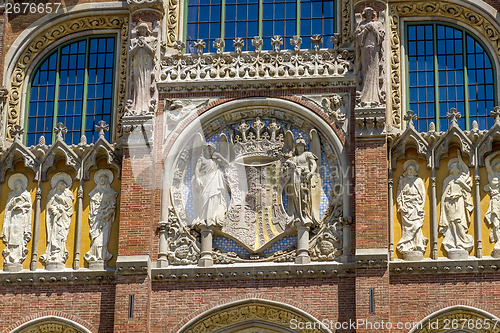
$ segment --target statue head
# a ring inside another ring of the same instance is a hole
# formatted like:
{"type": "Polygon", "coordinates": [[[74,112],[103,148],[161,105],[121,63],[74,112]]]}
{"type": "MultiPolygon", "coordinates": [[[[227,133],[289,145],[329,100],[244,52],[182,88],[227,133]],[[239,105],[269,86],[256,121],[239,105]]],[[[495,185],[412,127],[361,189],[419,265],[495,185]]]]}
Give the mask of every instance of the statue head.
{"type": "Polygon", "coordinates": [[[306,143],[304,139],[303,138],[302,134],[299,134],[299,135],[296,141],[295,142],[295,147],[296,153],[300,155],[301,154],[304,152],[306,147],[306,143]]]}
{"type": "Polygon", "coordinates": [[[14,186],[15,191],[22,191],[24,189],[23,186],[23,182],[19,179],[15,181],[14,186]]]}
{"type": "Polygon", "coordinates": [[[216,150],[216,147],[214,143],[210,142],[207,142],[203,147],[203,153],[205,158],[211,158],[213,154],[216,150]]]}
{"type": "Polygon", "coordinates": [[[148,36],[150,32],[148,25],[146,23],[142,22],[137,27],[137,35],[140,36],[148,36]]]}
{"type": "Polygon", "coordinates": [[[56,185],[56,190],[60,191],[64,191],[67,187],[67,185],[65,181],[61,180],[59,180],[56,185]]]}
{"type": "Polygon", "coordinates": [[[110,181],[107,175],[106,174],[102,174],[98,179],[98,181],[99,185],[103,186],[111,184],[110,183],[110,181]]]}
{"type": "Polygon", "coordinates": [[[366,7],[363,11],[362,13],[362,17],[367,20],[374,20],[376,16],[374,9],[370,7],[366,7]]]}
{"type": "Polygon", "coordinates": [[[417,162],[414,160],[408,160],[403,164],[404,175],[409,177],[413,177],[417,176],[418,171],[419,167],[417,162]]]}

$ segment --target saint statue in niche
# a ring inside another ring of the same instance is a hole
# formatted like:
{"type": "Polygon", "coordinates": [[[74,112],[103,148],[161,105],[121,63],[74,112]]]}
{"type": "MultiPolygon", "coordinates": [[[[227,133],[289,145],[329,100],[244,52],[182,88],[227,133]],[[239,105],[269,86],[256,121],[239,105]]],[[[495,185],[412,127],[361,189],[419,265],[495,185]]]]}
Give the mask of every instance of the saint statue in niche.
{"type": "Polygon", "coordinates": [[[416,256],[421,259],[428,243],[428,239],[423,236],[422,229],[425,214],[424,210],[425,190],[423,180],[417,176],[418,170],[418,163],[414,160],[409,160],[404,163],[403,168],[404,172],[399,181],[397,192],[397,206],[402,218],[402,235],[400,240],[397,245],[397,250],[405,256],[411,256],[411,252],[419,252],[422,254],[416,256]]]}
{"type": "Polygon", "coordinates": [[[443,182],[443,189],[441,201],[441,206],[439,228],[440,233],[444,234],[443,245],[444,249],[449,253],[458,250],[470,252],[474,245],[474,240],[472,236],[468,234],[470,219],[470,215],[474,208],[471,193],[472,183],[469,169],[462,159],[459,151],[458,157],[450,159],[448,163],[449,174],[443,182]]]}
{"type": "Polygon", "coordinates": [[[52,188],[48,195],[46,211],[47,247],[45,253],[39,258],[46,264],[64,264],[68,257],[68,253],[66,246],[71,220],[73,213],[73,204],[74,198],[70,188],[72,184],[72,179],[68,174],[61,172],[53,176],[51,182],[52,188]]]}
{"type": "Polygon", "coordinates": [[[151,34],[151,32],[147,24],[143,22],[138,25],[136,29],[136,37],[131,40],[130,52],[131,62],[131,72],[133,96],[133,100],[129,101],[127,108],[134,114],[144,114],[149,113],[154,105],[151,104],[152,99],[152,84],[154,79],[153,75],[155,51],[156,47],[155,44],[157,41],[151,34]]]}
{"type": "Polygon", "coordinates": [[[31,238],[32,206],[31,196],[27,190],[28,178],[22,174],[18,173],[13,175],[9,178],[8,185],[12,191],[8,194],[2,231],[2,238],[6,246],[2,253],[5,259],[4,264],[4,269],[10,265],[17,265],[19,270],[22,268],[21,265],[25,259],[28,252],[26,245],[31,238]]]}
{"type": "Polygon", "coordinates": [[[228,166],[228,161],[220,154],[216,150],[216,145],[210,142],[204,144],[202,148],[202,152],[196,162],[193,178],[195,217],[193,224],[208,227],[222,227],[227,209],[227,202],[228,192],[223,170],[228,166]]]}
{"type": "Polygon", "coordinates": [[[360,71],[360,85],[357,98],[360,106],[364,106],[373,107],[385,103],[385,98],[383,90],[384,68],[384,55],[383,44],[385,36],[385,31],[383,23],[377,19],[374,9],[370,7],[366,7],[361,14],[363,19],[354,32],[358,62],[361,66],[360,71]]]}
{"type": "Polygon", "coordinates": [[[487,157],[485,162],[488,175],[489,184],[485,186],[484,190],[490,194],[490,202],[485,217],[486,223],[491,229],[490,235],[489,237],[490,241],[495,243],[491,256],[496,258],[500,258],[500,180],[500,152],[497,152],[487,157]]]}
{"type": "Polygon", "coordinates": [[[94,180],[97,186],[89,193],[90,199],[90,204],[89,219],[91,243],[90,249],[84,256],[88,262],[99,261],[108,261],[112,256],[108,249],[108,245],[112,226],[115,218],[118,193],[110,186],[113,180],[113,174],[111,170],[107,169],[101,169],[96,172],[94,176],[94,180]]]}
{"type": "Polygon", "coordinates": [[[288,181],[285,186],[289,199],[289,213],[306,225],[310,226],[319,224],[319,207],[321,195],[321,180],[317,172],[318,164],[318,157],[314,154],[306,150],[306,142],[300,134],[295,142],[294,155],[287,159],[285,163],[285,173],[289,176],[288,181]]]}

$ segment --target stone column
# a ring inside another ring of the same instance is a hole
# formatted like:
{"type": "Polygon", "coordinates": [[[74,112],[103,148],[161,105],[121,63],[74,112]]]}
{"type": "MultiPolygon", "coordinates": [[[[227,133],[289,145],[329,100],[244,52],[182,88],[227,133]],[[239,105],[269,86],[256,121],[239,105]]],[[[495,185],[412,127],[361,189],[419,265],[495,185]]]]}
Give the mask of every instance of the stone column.
{"type": "Polygon", "coordinates": [[[305,223],[301,222],[297,227],[297,256],[295,260],[295,264],[307,264],[311,262],[309,254],[309,236],[310,226],[305,223]]]}
{"type": "Polygon", "coordinates": [[[201,239],[201,256],[198,263],[198,266],[203,267],[208,267],[213,265],[212,250],[212,244],[213,232],[212,228],[208,227],[200,227],[201,239]]]}

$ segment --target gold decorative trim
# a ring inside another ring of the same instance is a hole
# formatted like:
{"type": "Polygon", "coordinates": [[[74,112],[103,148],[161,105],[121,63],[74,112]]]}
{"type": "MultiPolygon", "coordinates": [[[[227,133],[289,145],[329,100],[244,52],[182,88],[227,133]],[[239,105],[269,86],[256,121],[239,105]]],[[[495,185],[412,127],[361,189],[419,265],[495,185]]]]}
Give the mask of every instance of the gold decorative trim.
{"type": "Polygon", "coordinates": [[[180,12],[179,0],[168,0],[167,17],[167,38],[166,42],[168,47],[173,47],[175,43],[179,38],[179,10],[180,12]]]}
{"type": "Polygon", "coordinates": [[[33,60],[45,49],[50,48],[51,44],[63,37],[71,34],[87,30],[114,29],[121,29],[120,35],[119,68],[118,90],[116,123],[115,127],[116,129],[115,138],[120,138],[122,135],[122,128],[121,119],[124,113],[125,108],[126,88],[126,66],[128,31],[128,16],[103,16],[97,16],[85,17],[68,20],[56,25],[52,26],[36,36],[31,41],[19,57],[10,80],[6,134],[7,139],[12,140],[10,129],[19,124],[20,121],[23,87],[28,70],[33,60]]]}
{"type": "Polygon", "coordinates": [[[238,326],[245,323],[258,322],[262,322],[289,329],[293,328],[293,324],[301,324],[294,331],[298,332],[319,333],[329,332],[321,327],[320,322],[283,306],[268,303],[263,301],[249,300],[247,303],[225,307],[214,313],[210,313],[189,325],[189,324],[178,332],[182,333],[223,332],[225,328],[238,326]]]}
{"type": "Polygon", "coordinates": [[[54,332],[54,333],[58,332],[65,333],[84,333],[84,331],[79,330],[69,325],[60,322],[55,321],[45,322],[27,327],[18,333],[50,333],[54,332]]]}
{"type": "Polygon", "coordinates": [[[399,35],[400,29],[400,17],[421,17],[438,16],[452,19],[472,27],[485,37],[496,51],[497,57],[500,57],[500,33],[490,21],[483,15],[459,4],[447,2],[399,2],[390,4],[390,35],[391,53],[390,57],[391,61],[391,117],[392,127],[401,128],[401,114],[402,110],[401,99],[402,94],[401,87],[401,78],[405,77],[401,70],[401,50],[400,43],[401,39],[399,35]]]}

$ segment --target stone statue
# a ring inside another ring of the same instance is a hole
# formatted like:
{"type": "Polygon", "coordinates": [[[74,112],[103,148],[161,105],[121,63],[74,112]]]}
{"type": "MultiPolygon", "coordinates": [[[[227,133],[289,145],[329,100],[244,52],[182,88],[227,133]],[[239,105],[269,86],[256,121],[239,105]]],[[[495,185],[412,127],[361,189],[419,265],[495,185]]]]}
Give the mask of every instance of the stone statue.
{"type": "Polygon", "coordinates": [[[289,175],[289,180],[285,187],[289,198],[289,213],[306,225],[310,226],[319,224],[319,202],[321,194],[321,181],[317,169],[317,165],[318,157],[311,152],[305,151],[306,142],[300,134],[295,143],[294,155],[287,159],[285,163],[285,172],[289,175]]]}
{"type": "Polygon", "coordinates": [[[18,173],[13,175],[9,178],[8,185],[12,191],[8,194],[2,231],[2,238],[6,246],[2,253],[5,259],[4,264],[4,270],[11,271],[17,271],[22,269],[22,264],[26,257],[28,250],[26,246],[31,238],[32,208],[32,203],[30,194],[27,190],[28,180],[25,175],[18,173]]]}
{"type": "Polygon", "coordinates": [[[385,103],[385,98],[383,90],[384,66],[384,53],[383,46],[385,35],[385,31],[383,23],[377,19],[374,9],[370,7],[366,7],[361,14],[363,19],[354,32],[355,36],[356,49],[358,61],[361,67],[359,72],[360,76],[360,85],[357,98],[359,106],[366,106],[371,107],[378,106],[385,103]]]}
{"type": "Polygon", "coordinates": [[[489,184],[485,186],[484,190],[490,194],[490,202],[485,217],[486,223],[491,229],[490,235],[489,237],[490,241],[495,243],[491,256],[496,258],[500,258],[500,181],[500,151],[487,157],[485,162],[488,175],[489,184]]]}
{"type": "Polygon", "coordinates": [[[133,96],[133,100],[129,100],[127,107],[132,114],[140,115],[149,113],[154,111],[155,103],[154,94],[155,90],[154,83],[154,62],[156,49],[157,39],[151,35],[151,31],[146,23],[140,23],[136,29],[136,37],[131,40],[129,53],[131,60],[131,75],[133,96]]]}
{"type": "Polygon", "coordinates": [[[425,252],[428,239],[423,236],[422,229],[424,218],[425,187],[422,179],[417,176],[418,168],[418,163],[414,160],[407,160],[403,166],[404,172],[400,178],[397,193],[397,202],[398,210],[401,214],[402,220],[402,235],[400,240],[397,245],[397,250],[404,255],[406,260],[418,260],[422,259],[425,252]]]}
{"type": "Polygon", "coordinates": [[[118,193],[110,186],[113,180],[113,174],[111,170],[107,169],[102,169],[95,172],[94,180],[97,186],[89,193],[90,199],[90,204],[89,219],[91,243],[90,250],[86,253],[84,257],[89,263],[89,268],[93,262],[101,262],[102,267],[112,256],[108,249],[108,244],[111,230],[115,217],[118,193]]]}
{"type": "Polygon", "coordinates": [[[73,213],[73,204],[74,198],[70,188],[72,184],[72,179],[67,173],[60,172],[52,177],[51,184],[52,188],[48,195],[47,201],[46,212],[47,246],[45,253],[40,257],[41,261],[45,263],[48,269],[64,269],[64,264],[68,257],[68,253],[66,246],[71,220],[73,213]]]}
{"type": "Polygon", "coordinates": [[[470,215],[474,208],[471,194],[472,184],[469,168],[463,161],[458,151],[458,157],[450,159],[448,163],[449,174],[445,179],[443,183],[443,189],[441,201],[441,206],[439,228],[440,233],[444,234],[443,245],[444,249],[448,252],[449,259],[467,258],[468,254],[472,249],[474,245],[474,241],[472,236],[468,234],[470,219],[470,215]]]}
{"type": "Polygon", "coordinates": [[[223,168],[227,167],[228,161],[220,154],[216,150],[216,145],[210,142],[203,145],[202,152],[196,162],[193,179],[193,190],[195,213],[194,226],[199,225],[209,227],[222,227],[227,209],[227,200],[228,194],[223,168]]]}

